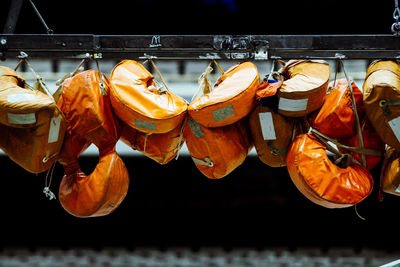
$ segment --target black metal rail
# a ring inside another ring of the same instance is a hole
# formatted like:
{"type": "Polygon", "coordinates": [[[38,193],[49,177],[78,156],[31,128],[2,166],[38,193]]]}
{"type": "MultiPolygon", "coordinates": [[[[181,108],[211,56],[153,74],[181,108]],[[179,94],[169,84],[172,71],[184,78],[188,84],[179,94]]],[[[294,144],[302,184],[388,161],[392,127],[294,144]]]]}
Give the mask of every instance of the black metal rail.
{"type": "Polygon", "coordinates": [[[295,58],[300,59],[313,59],[317,58],[334,59],[340,54],[346,59],[379,59],[384,58],[393,59],[400,58],[400,37],[392,35],[237,35],[106,35],[56,34],[52,35],[44,34],[0,34],[0,57],[4,59],[17,57],[21,51],[27,53],[30,58],[46,58],[55,59],[82,58],[95,54],[103,58],[114,59],[132,58],[133,59],[151,57],[161,59],[181,59],[188,60],[211,59],[234,60],[252,60],[287,59],[295,58]]]}

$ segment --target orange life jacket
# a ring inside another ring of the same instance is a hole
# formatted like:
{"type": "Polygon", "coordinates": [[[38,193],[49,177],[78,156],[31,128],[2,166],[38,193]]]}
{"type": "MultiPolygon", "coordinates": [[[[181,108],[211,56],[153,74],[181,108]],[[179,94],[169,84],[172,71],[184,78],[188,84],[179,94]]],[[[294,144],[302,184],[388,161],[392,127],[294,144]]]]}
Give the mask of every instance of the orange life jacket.
{"type": "Polygon", "coordinates": [[[328,63],[324,61],[308,60],[289,60],[286,64],[281,71],[280,71],[285,78],[277,93],[279,99],[278,112],[285,116],[294,117],[302,117],[320,108],[324,102],[328,86],[330,74],[330,68],[328,63]]]}
{"type": "MultiPolygon", "coordinates": [[[[332,138],[338,139],[350,137],[356,135],[356,124],[353,109],[351,94],[351,92],[346,79],[340,79],[333,81],[329,84],[330,88],[337,85],[329,91],[321,108],[316,112],[316,116],[310,120],[313,128],[326,135],[332,138]]],[[[351,81],[352,88],[360,118],[363,114],[363,110],[362,93],[353,81],[351,81]]]]}
{"type": "Polygon", "coordinates": [[[6,67],[0,67],[0,147],[13,161],[26,170],[33,173],[39,173],[49,169],[56,160],[62,146],[65,130],[65,120],[63,115],[57,106],[53,97],[37,90],[30,90],[25,88],[25,80],[13,70],[6,67]]]}
{"type": "MultiPolygon", "coordinates": [[[[56,103],[65,115],[67,123],[67,132],[59,162],[64,166],[65,174],[59,187],[59,198],[63,208],[71,214],[78,217],[89,217],[106,215],[113,211],[122,201],[127,193],[129,182],[128,172],[123,162],[115,150],[115,145],[120,136],[120,128],[118,119],[114,115],[108,96],[103,95],[99,85],[100,79],[98,71],[88,70],[64,81],[62,88],[62,93],[56,103]],[[92,143],[99,148],[99,162],[94,170],[90,175],[86,175],[81,171],[78,161],[78,157],[87,146],[92,143]]],[[[109,95],[109,84],[107,78],[103,76],[105,91],[109,95]]]]}
{"type": "Polygon", "coordinates": [[[286,166],[286,154],[293,137],[295,124],[295,120],[281,115],[270,108],[259,103],[258,103],[252,112],[249,117],[249,123],[252,137],[258,156],[262,162],[272,167],[279,167],[286,166]]]}
{"type": "Polygon", "coordinates": [[[365,80],[363,86],[363,95],[366,114],[380,137],[384,142],[398,150],[400,150],[400,64],[396,61],[375,61],[368,67],[365,80]]]}
{"type": "Polygon", "coordinates": [[[111,102],[116,115],[125,123],[131,127],[145,133],[164,133],[169,132],[181,125],[187,111],[187,102],[182,98],[169,91],[166,87],[162,91],[154,81],[154,77],[144,66],[137,62],[132,60],[124,60],[115,66],[110,75],[111,92],[110,95],[111,102]]]}
{"type": "Polygon", "coordinates": [[[136,150],[141,152],[146,156],[163,165],[166,164],[176,157],[178,153],[185,141],[183,136],[182,125],[180,125],[171,131],[166,133],[156,134],[150,134],[141,132],[125,124],[124,124],[121,136],[121,140],[126,144],[136,150]]]}
{"type": "Polygon", "coordinates": [[[189,152],[197,168],[201,172],[207,177],[213,179],[218,179],[226,176],[243,163],[253,146],[252,144],[248,126],[247,117],[233,124],[220,127],[204,127],[189,116],[184,129],[184,135],[189,152]]]}
{"type": "Polygon", "coordinates": [[[311,201],[319,205],[329,208],[340,208],[352,206],[362,201],[371,193],[373,186],[373,179],[368,170],[356,164],[353,164],[345,168],[341,168],[337,166],[328,158],[325,145],[316,138],[312,133],[298,135],[293,141],[287,154],[287,166],[290,177],[300,192],[311,201]]]}
{"type": "Polygon", "coordinates": [[[204,95],[194,100],[189,104],[188,111],[191,118],[192,118],[205,127],[216,127],[225,126],[234,123],[248,115],[252,110],[256,104],[255,93],[259,85],[259,74],[256,66],[250,62],[243,62],[235,65],[226,71],[216,82],[210,92],[205,92],[204,95]]]}

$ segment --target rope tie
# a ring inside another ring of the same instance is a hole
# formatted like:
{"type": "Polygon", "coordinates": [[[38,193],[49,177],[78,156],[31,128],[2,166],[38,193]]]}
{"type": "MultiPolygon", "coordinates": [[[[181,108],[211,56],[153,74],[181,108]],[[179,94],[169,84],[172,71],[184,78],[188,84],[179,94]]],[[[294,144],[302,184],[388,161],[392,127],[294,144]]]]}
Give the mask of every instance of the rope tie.
{"type": "Polygon", "coordinates": [[[338,144],[342,145],[340,143],[335,140],[324,135],[318,131],[314,129],[310,130],[318,140],[322,142],[325,146],[327,150],[335,154],[335,164],[342,168],[345,168],[351,165],[351,163],[354,163],[360,165],[362,164],[355,159],[349,154],[346,154],[342,153],[338,150],[329,144],[328,142],[331,142],[337,146],[338,146],[338,144]]]}
{"type": "Polygon", "coordinates": [[[163,85],[164,86],[160,86],[157,81],[158,80],[154,80],[154,81],[156,85],[157,91],[160,93],[165,93],[166,91],[170,91],[167,86],[162,76],[153,60],[150,57],[149,59],[143,62],[143,64],[150,62],[152,65],[158,76],[160,80],[163,85]],[[162,88],[165,88],[165,90],[162,90],[162,88]]]}
{"type": "Polygon", "coordinates": [[[54,162],[48,171],[47,171],[45,179],[45,185],[43,189],[43,194],[44,192],[45,196],[49,198],[49,200],[56,199],[56,197],[55,195],[50,189],[51,184],[54,170],[55,166],[55,164],[54,162]],[[50,177],[49,175],[50,172],[50,177]]]}
{"type": "Polygon", "coordinates": [[[198,79],[199,88],[192,98],[191,101],[192,102],[202,96],[211,92],[213,88],[213,86],[211,82],[208,78],[208,75],[212,72],[213,68],[211,67],[212,61],[211,61],[204,72],[202,73],[198,79]]]}
{"type": "Polygon", "coordinates": [[[17,71],[20,66],[24,63],[28,66],[30,70],[34,75],[36,79],[36,82],[34,86],[33,87],[29,85],[28,84],[29,89],[33,90],[40,91],[46,94],[54,100],[53,96],[47,86],[44,82],[41,76],[36,73],[34,69],[30,64],[27,58],[28,58],[28,54],[22,51],[21,51],[19,56],[18,57],[20,60],[14,70],[17,71]]]}
{"type": "Polygon", "coordinates": [[[185,116],[185,117],[182,123],[180,130],[180,132],[177,146],[174,148],[173,153],[178,152],[175,158],[175,160],[177,160],[179,156],[180,149],[183,144],[182,139],[183,141],[183,134],[184,128],[187,122],[188,118],[188,116],[185,116]]]}
{"type": "Polygon", "coordinates": [[[103,76],[99,66],[98,59],[98,58],[102,56],[100,56],[96,54],[93,57],[95,61],[99,76],[100,82],[99,81],[99,86],[103,95],[103,96],[107,96],[106,88],[103,81],[103,77],[101,76],[103,76]]]}
{"type": "Polygon", "coordinates": [[[148,136],[149,136],[153,133],[145,133],[144,148],[143,147],[144,152],[142,153],[146,153],[146,148],[148,136]]]}
{"type": "MultiPolygon", "coordinates": [[[[340,61],[343,71],[343,72],[347,81],[351,95],[352,104],[353,112],[355,120],[357,135],[358,135],[359,143],[361,149],[364,149],[364,141],[359,117],[358,115],[356,103],[354,95],[352,86],[349,78],[345,70],[344,64],[342,60],[340,59],[338,60],[340,61]]],[[[365,168],[366,166],[366,158],[365,153],[361,152],[362,162],[362,164],[365,168]]]]}
{"type": "Polygon", "coordinates": [[[211,167],[215,166],[214,165],[210,158],[206,157],[205,156],[204,160],[193,157],[192,156],[192,160],[197,164],[206,166],[211,167]]]}

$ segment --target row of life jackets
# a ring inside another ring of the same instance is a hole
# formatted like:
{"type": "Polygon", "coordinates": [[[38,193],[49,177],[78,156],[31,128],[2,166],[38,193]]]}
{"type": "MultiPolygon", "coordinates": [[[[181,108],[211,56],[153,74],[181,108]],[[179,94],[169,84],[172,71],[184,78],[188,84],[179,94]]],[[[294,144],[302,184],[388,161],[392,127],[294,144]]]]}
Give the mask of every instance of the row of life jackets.
{"type": "MultiPolygon", "coordinates": [[[[99,216],[109,214],[121,203],[127,193],[129,182],[129,175],[123,162],[115,150],[116,141],[120,140],[160,164],[165,164],[173,160],[185,141],[195,167],[208,178],[216,179],[224,177],[243,163],[254,145],[261,161],[272,167],[287,166],[290,177],[299,190],[312,201],[320,205],[331,208],[351,206],[365,199],[372,191],[373,181],[369,171],[380,162],[386,144],[398,150],[397,127],[397,99],[399,64],[392,61],[380,61],[372,64],[367,71],[363,94],[353,82],[343,79],[329,83],[331,69],[326,62],[311,60],[292,60],[287,62],[272,79],[261,81],[257,68],[252,62],[239,63],[224,71],[214,85],[207,78],[212,69],[209,65],[199,79],[199,89],[190,103],[170,91],[156,68],[161,83],[141,64],[132,60],[124,60],[115,66],[109,78],[93,70],[85,71],[65,80],[58,98],[54,98],[44,92],[26,89],[24,80],[11,69],[0,67],[0,146],[10,158],[28,171],[36,173],[46,170],[57,160],[64,166],[65,174],[60,184],[59,197],[62,206],[70,213],[79,217],[99,216]],[[95,170],[89,175],[83,174],[78,163],[79,155],[91,144],[98,146],[100,158],[95,170]],[[335,163],[325,150],[332,148],[337,155],[335,163]],[[336,144],[338,149],[333,149],[329,142],[336,144]],[[24,153],[20,152],[20,147],[24,147],[24,153]],[[395,92],[388,93],[388,88],[395,92]]],[[[387,158],[393,159],[396,153],[388,152],[387,158]]],[[[391,169],[390,165],[388,160],[385,169],[391,169]]]]}
{"type": "Polygon", "coordinates": [[[363,200],[371,193],[374,182],[369,171],[380,162],[385,145],[370,122],[365,111],[368,107],[363,102],[363,94],[352,81],[345,79],[337,79],[329,83],[330,71],[329,65],[325,61],[303,60],[292,60],[284,64],[277,74],[276,80],[264,80],[257,92],[258,103],[250,117],[252,135],[259,158],[266,164],[272,167],[287,166],[290,177],[295,185],[303,195],[316,204],[329,208],[338,208],[352,206],[363,200]],[[335,157],[328,155],[327,149],[334,153],[335,157]],[[360,137],[363,144],[360,149],[360,137]]]}

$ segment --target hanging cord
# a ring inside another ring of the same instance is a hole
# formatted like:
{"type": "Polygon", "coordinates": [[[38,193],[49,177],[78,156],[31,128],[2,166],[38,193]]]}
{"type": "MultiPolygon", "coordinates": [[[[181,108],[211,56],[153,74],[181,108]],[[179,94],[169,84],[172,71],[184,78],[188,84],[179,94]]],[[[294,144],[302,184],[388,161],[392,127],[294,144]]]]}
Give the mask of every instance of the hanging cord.
{"type": "Polygon", "coordinates": [[[185,117],[183,121],[181,126],[179,135],[178,142],[177,146],[175,147],[173,151],[174,153],[177,152],[177,154],[175,158],[175,160],[177,160],[179,156],[180,150],[184,142],[183,140],[183,136],[184,128],[187,122],[188,118],[188,117],[186,114],[185,117]]]}
{"type": "Polygon", "coordinates": [[[45,179],[45,185],[43,189],[43,194],[44,192],[45,196],[49,198],[49,200],[56,199],[56,197],[54,193],[50,190],[50,188],[52,181],[53,174],[56,162],[54,162],[48,171],[47,171],[45,179]],[[49,175],[50,173],[50,177],[49,175]]]}
{"type": "Polygon", "coordinates": [[[360,165],[362,164],[348,154],[341,153],[341,152],[329,144],[329,141],[337,146],[342,146],[340,143],[333,139],[326,136],[315,129],[310,130],[314,135],[320,141],[325,145],[327,150],[335,154],[336,155],[335,164],[340,166],[341,167],[346,167],[352,164],[353,163],[360,165]]]}
{"type": "MultiPolygon", "coordinates": [[[[352,104],[353,112],[355,120],[357,135],[358,135],[359,143],[361,149],[364,149],[364,143],[361,126],[359,117],[358,115],[356,103],[354,95],[352,86],[349,78],[347,74],[345,69],[344,64],[341,58],[339,60],[341,64],[343,72],[347,81],[351,95],[352,104]]],[[[365,168],[366,166],[366,158],[365,153],[361,153],[362,160],[362,164],[365,168]]]]}
{"type": "Polygon", "coordinates": [[[339,68],[339,63],[336,59],[335,64],[335,71],[334,82],[332,86],[333,87],[328,88],[328,94],[332,89],[336,88],[337,78],[337,76],[339,68]]]}
{"type": "Polygon", "coordinates": [[[224,75],[224,71],[223,70],[214,58],[212,61],[217,67],[222,75],[224,75]]]}
{"type": "Polygon", "coordinates": [[[43,18],[34,4],[32,0],[29,0],[29,1],[31,4],[35,12],[39,18],[46,30],[47,34],[49,34],[49,35],[53,34],[53,30],[49,28],[43,18]]]}
{"type": "Polygon", "coordinates": [[[84,57],[76,69],[72,72],[68,73],[58,80],[56,82],[56,86],[58,86],[57,90],[54,92],[53,96],[55,100],[56,102],[62,93],[62,85],[63,83],[66,79],[74,76],[80,72],[83,71],[84,68],[81,66],[89,59],[84,57]]]}
{"type": "Polygon", "coordinates": [[[83,65],[88,59],[89,58],[86,58],[82,59],[78,66],[77,66],[73,72],[70,72],[68,73],[64,76],[63,77],[56,81],[56,86],[61,86],[64,81],[68,78],[75,76],[78,73],[83,70],[83,65]]]}
{"type": "Polygon", "coordinates": [[[152,65],[158,76],[160,81],[161,81],[162,85],[163,86],[160,86],[157,80],[154,80],[155,85],[156,83],[156,88],[159,93],[164,93],[162,92],[170,91],[163,78],[156,65],[152,59],[156,57],[148,56],[147,54],[146,57],[149,58],[142,63],[143,64],[147,64],[145,63],[150,62],[152,65]],[[162,89],[165,88],[165,90],[162,89]]]}
{"type": "Polygon", "coordinates": [[[208,76],[213,70],[212,66],[211,68],[212,62],[211,60],[206,69],[200,76],[198,79],[198,81],[199,87],[197,91],[193,96],[191,100],[191,102],[201,97],[202,96],[211,92],[213,88],[213,86],[211,82],[208,78],[208,76]]]}
{"type": "Polygon", "coordinates": [[[399,23],[400,15],[400,11],[399,7],[398,0],[394,0],[395,6],[394,12],[393,13],[393,17],[395,20],[396,21],[392,24],[391,29],[392,33],[396,36],[400,36],[400,21],[399,23]]]}
{"type": "Polygon", "coordinates": [[[34,87],[28,85],[29,89],[33,90],[37,90],[41,91],[46,94],[54,100],[53,96],[47,86],[44,82],[41,76],[37,74],[33,68],[30,64],[27,58],[28,58],[28,56],[25,52],[21,51],[19,56],[18,57],[20,60],[14,70],[17,71],[20,66],[24,63],[28,66],[30,70],[34,75],[36,78],[36,83],[34,87]]]}
{"type": "Polygon", "coordinates": [[[102,58],[102,57],[101,53],[97,53],[99,54],[94,54],[92,58],[95,60],[96,65],[98,72],[100,81],[99,85],[102,93],[104,96],[107,96],[106,88],[103,81],[102,73],[99,66],[98,59],[98,58],[102,58]]]}

